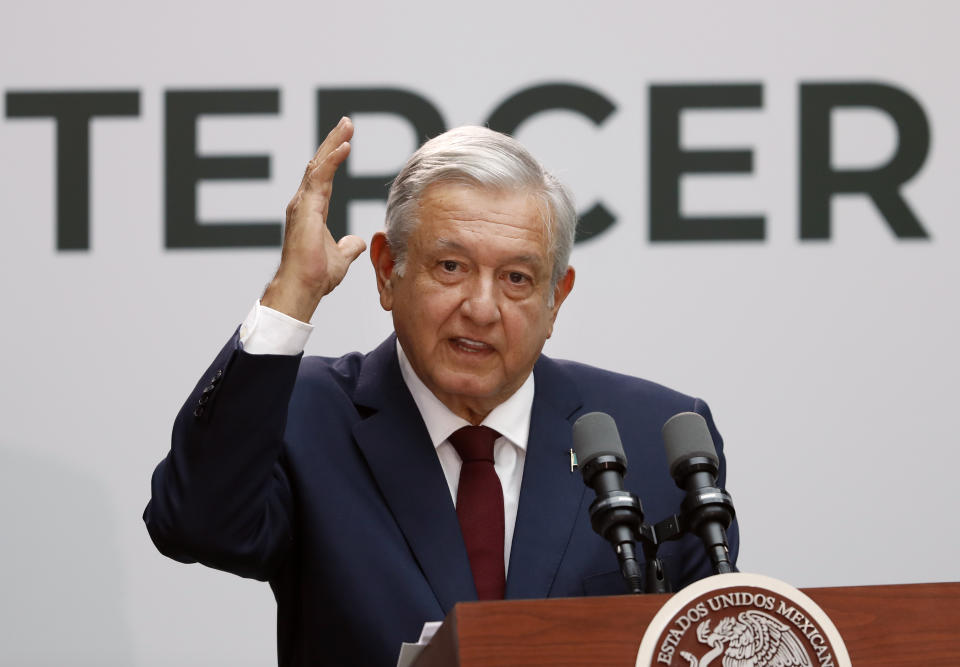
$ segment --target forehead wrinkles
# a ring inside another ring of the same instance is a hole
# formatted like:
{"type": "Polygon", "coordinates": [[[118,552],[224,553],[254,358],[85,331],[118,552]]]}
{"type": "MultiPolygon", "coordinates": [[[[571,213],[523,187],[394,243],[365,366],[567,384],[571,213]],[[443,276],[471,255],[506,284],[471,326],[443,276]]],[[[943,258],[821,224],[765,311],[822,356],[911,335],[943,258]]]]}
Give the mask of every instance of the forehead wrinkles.
{"type": "Polygon", "coordinates": [[[499,239],[526,242],[542,245],[543,234],[539,228],[532,228],[515,219],[495,220],[480,219],[472,220],[450,219],[439,222],[446,227],[442,240],[444,246],[474,240],[481,243],[495,243],[499,239]]]}
{"type": "Polygon", "coordinates": [[[539,200],[536,196],[523,192],[515,193],[473,189],[453,186],[455,190],[431,188],[420,204],[420,221],[443,225],[450,224],[457,233],[500,236],[506,238],[529,238],[541,241],[545,236],[545,227],[539,200]]]}

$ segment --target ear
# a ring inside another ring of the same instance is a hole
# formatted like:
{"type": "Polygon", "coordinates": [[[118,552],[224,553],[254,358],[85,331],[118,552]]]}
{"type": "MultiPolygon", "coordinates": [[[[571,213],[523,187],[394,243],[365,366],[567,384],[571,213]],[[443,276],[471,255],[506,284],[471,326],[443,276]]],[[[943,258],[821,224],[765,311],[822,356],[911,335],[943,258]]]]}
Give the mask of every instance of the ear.
{"type": "Polygon", "coordinates": [[[370,256],[374,267],[381,306],[387,311],[392,310],[393,295],[391,282],[395,261],[384,232],[377,232],[372,238],[370,246],[370,256]]]}
{"type": "Polygon", "coordinates": [[[554,324],[561,305],[569,294],[574,285],[575,279],[575,271],[572,266],[568,266],[564,274],[558,282],[554,292],[554,300],[550,317],[550,324],[547,336],[548,339],[552,334],[554,324]]]}

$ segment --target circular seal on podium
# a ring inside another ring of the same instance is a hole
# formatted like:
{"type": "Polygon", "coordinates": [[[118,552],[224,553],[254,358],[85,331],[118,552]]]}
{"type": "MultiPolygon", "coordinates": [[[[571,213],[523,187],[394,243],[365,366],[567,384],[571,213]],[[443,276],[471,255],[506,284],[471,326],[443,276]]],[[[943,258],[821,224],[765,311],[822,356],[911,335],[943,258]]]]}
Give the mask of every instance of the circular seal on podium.
{"type": "Polygon", "coordinates": [[[737,573],[716,575],[691,584],[671,597],[649,624],[642,639],[635,667],[675,666],[680,667],[834,667],[850,667],[851,663],[845,645],[834,625],[820,607],[802,592],[786,583],[763,575],[737,573]]]}

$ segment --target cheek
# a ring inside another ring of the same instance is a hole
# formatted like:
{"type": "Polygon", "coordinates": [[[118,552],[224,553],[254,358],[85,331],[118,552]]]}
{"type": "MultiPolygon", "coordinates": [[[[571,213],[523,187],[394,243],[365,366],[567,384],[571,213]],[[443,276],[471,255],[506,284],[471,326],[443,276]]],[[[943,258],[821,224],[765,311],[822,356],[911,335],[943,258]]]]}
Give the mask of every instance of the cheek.
{"type": "Polygon", "coordinates": [[[513,307],[502,310],[505,330],[512,348],[527,350],[540,347],[549,333],[550,325],[549,311],[544,308],[541,303],[535,304],[513,304],[513,307]]]}
{"type": "Polygon", "coordinates": [[[454,288],[433,285],[428,289],[420,290],[413,301],[412,318],[414,327],[436,331],[456,314],[462,302],[458,291],[454,288]]]}

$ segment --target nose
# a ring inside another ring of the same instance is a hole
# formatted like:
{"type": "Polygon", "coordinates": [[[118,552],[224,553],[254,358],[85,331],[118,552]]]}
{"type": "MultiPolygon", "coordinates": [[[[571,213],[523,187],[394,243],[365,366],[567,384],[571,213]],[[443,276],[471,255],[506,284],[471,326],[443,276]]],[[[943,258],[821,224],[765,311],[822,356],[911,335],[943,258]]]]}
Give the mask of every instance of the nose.
{"type": "Polygon", "coordinates": [[[486,326],[498,322],[501,317],[497,298],[495,281],[492,276],[478,276],[475,280],[471,281],[466,295],[461,305],[461,312],[474,323],[481,326],[486,326]]]}

